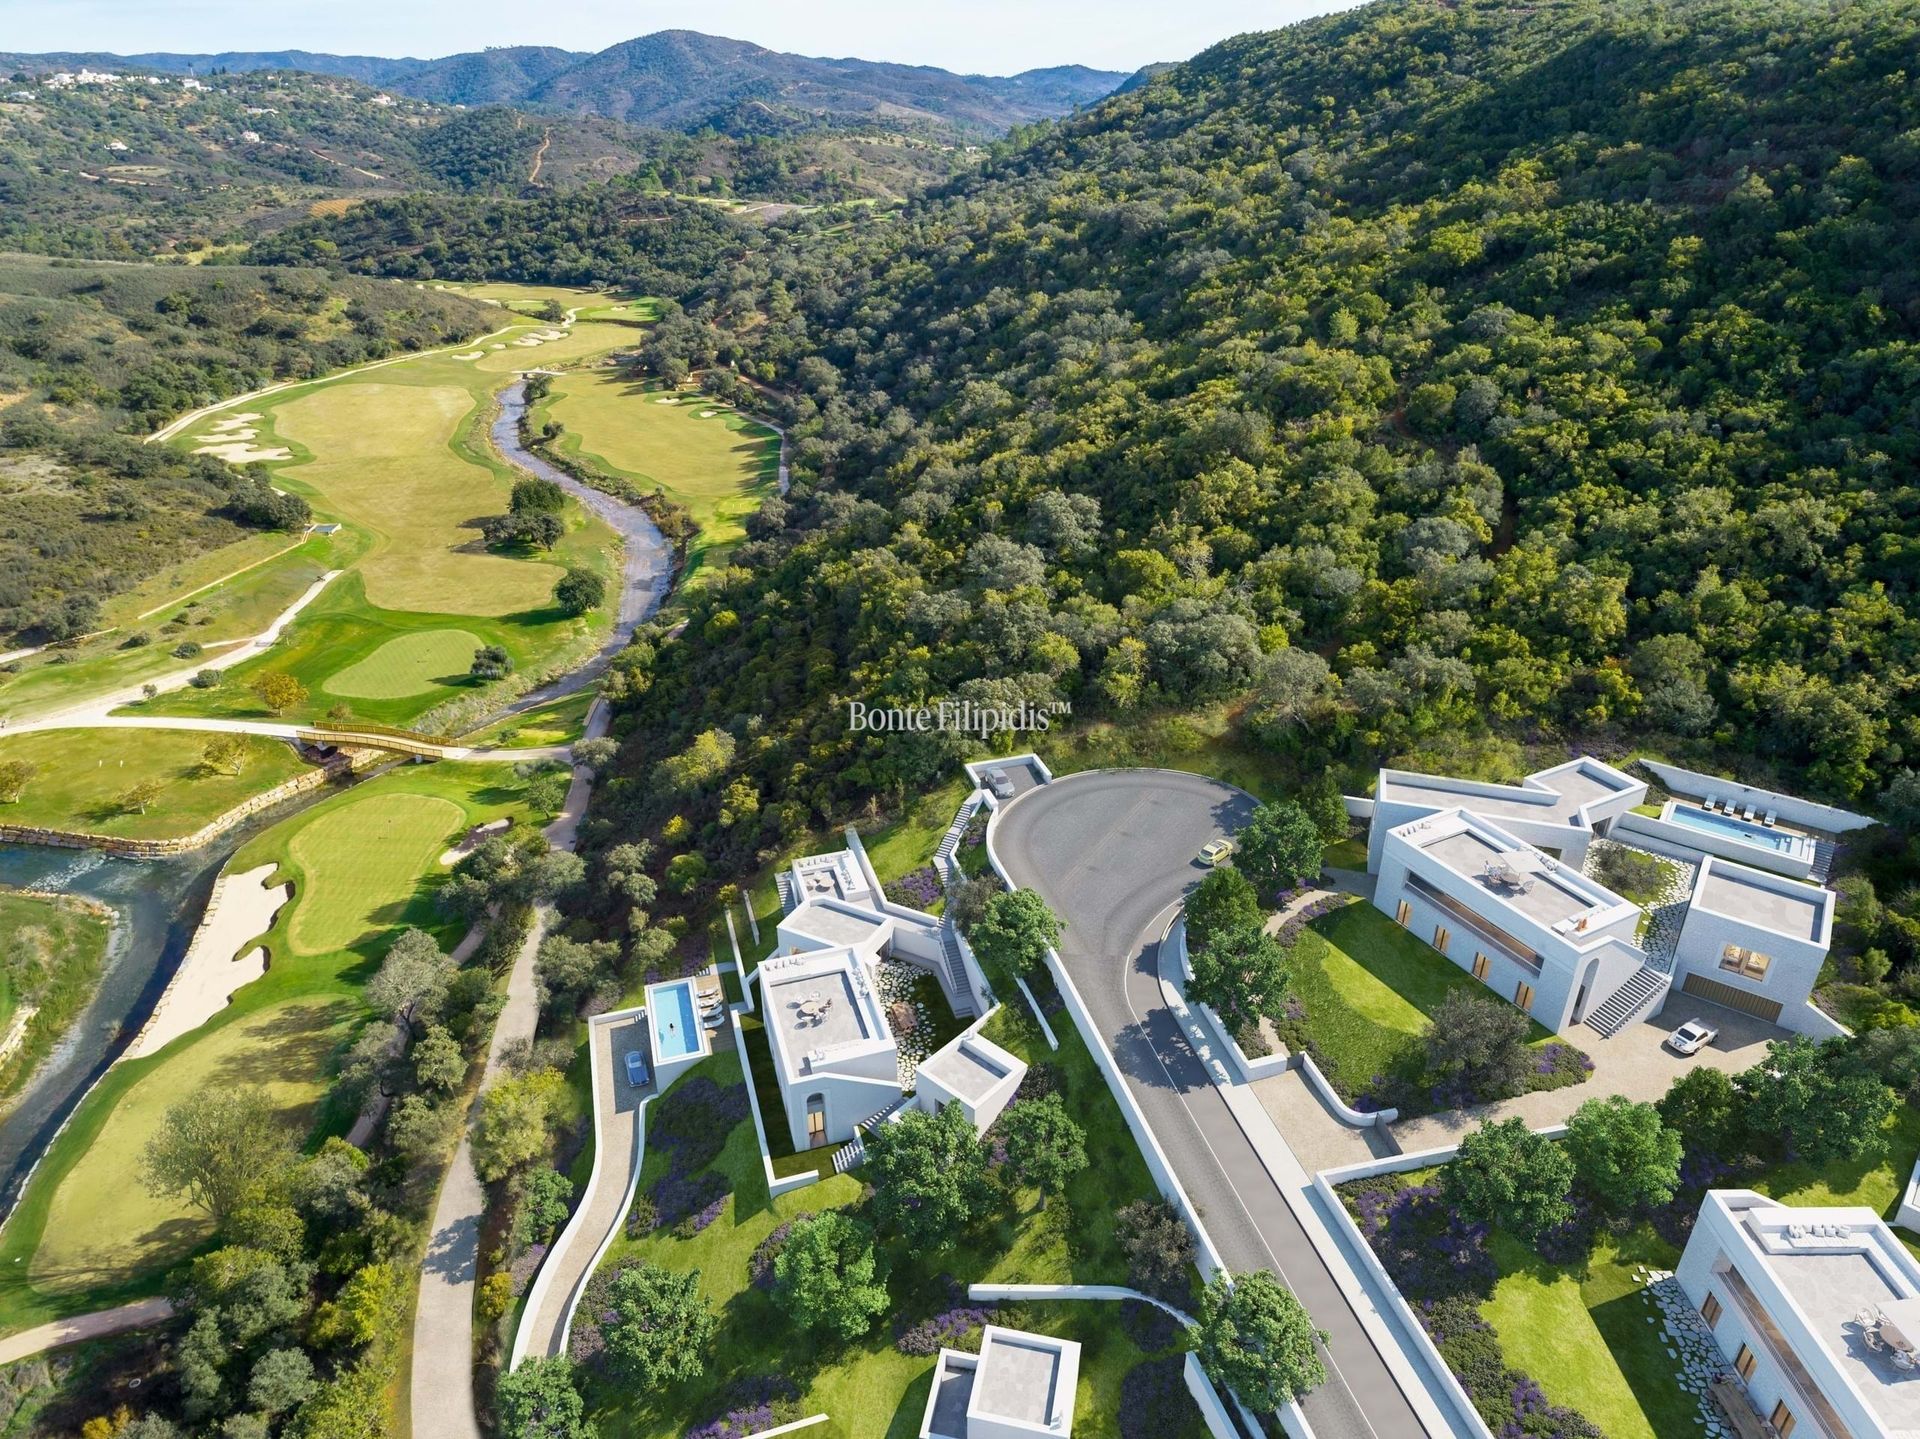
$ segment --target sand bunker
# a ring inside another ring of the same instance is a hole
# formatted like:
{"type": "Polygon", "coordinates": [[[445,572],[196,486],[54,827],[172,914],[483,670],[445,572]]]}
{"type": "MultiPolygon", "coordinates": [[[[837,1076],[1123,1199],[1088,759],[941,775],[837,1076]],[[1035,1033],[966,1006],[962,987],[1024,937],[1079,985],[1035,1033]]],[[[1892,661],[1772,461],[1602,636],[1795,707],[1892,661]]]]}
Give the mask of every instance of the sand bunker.
{"type": "Polygon", "coordinates": [[[497,351],[505,349],[505,344],[502,342],[495,342],[490,345],[490,349],[497,351]]]}
{"type": "Polygon", "coordinates": [[[471,361],[482,357],[485,352],[481,350],[476,350],[471,352],[454,354],[452,358],[464,361],[471,361]]]}
{"type": "Polygon", "coordinates": [[[197,446],[192,453],[203,455],[211,455],[233,464],[244,464],[269,461],[282,461],[292,458],[291,451],[283,447],[262,448],[245,442],[232,443],[210,443],[197,446]]]}
{"type": "Polygon", "coordinates": [[[269,888],[265,884],[277,866],[268,863],[241,874],[223,876],[215,888],[200,926],[149,1019],[126,1052],[125,1058],[139,1058],[200,1027],[228,1004],[233,993],[266,973],[267,952],[257,945],[241,958],[232,957],[241,944],[264,933],[293,892],[290,882],[269,888]]]}
{"type": "Polygon", "coordinates": [[[709,409],[699,411],[698,417],[703,418],[709,418],[716,415],[717,411],[709,409]]]}
{"type": "Polygon", "coordinates": [[[678,398],[671,396],[658,398],[655,403],[672,405],[678,403],[678,398]]]}
{"type": "MultiPolygon", "coordinates": [[[[209,427],[211,434],[222,435],[237,431],[243,427],[259,421],[262,417],[259,413],[245,412],[216,420],[209,427]]],[[[254,432],[249,430],[241,438],[251,438],[254,432]]]]}
{"type": "Polygon", "coordinates": [[[505,831],[510,827],[510,821],[503,817],[474,827],[455,845],[442,853],[439,863],[444,866],[454,865],[472,851],[488,835],[505,831]]]}

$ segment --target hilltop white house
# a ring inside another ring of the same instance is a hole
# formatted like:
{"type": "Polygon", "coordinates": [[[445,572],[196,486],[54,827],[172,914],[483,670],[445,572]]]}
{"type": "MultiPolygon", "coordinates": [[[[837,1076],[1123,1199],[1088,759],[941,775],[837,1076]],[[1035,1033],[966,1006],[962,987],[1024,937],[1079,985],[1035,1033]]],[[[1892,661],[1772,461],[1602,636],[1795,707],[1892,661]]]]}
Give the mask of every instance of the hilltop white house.
{"type": "Polygon", "coordinates": [[[1728,1366],[1729,1374],[1713,1388],[1739,1434],[1784,1439],[1914,1439],[1920,1429],[1920,1265],[1876,1212],[1865,1208],[1797,1208],[1742,1189],[1709,1192],[1675,1275],[1728,1366]]]}
{"type": "Polygon", "coordinates": [[[1367,869],[1375,876],[1374,905],[1555,1032],[1583,1023],[1608,1036],[1643,1014],[1659,1013],[1671,991],[1737,1009],[1787,1029],[1827,1036],[1837,1029],[1809,1000],[1831,940],[1835,895],[1810,878],[1832,860],[1830,834],[1868,822],[1860,816],[1666,766],[1657,767],[1665,784],[1681,796],[1646,814],[1647,782],[1585,756],[1506,785],[1382,769],[1372,798],[1355,806],[1370,817],[1367,869]],[[1590,848],[1601,838],[1640,848],[1693,867],[1692,888],[1656,946],[1646,912],[1586,873],[1590,848]]]}
{"type": "Polygon", "coordinates": [[[945,1347],[940,1351],[919,1435],[921,1439],[1066,1439],[1071,1434],[1081,1346],[1076,1342],[990,1324],[984,1328],[978,1355],[945,1347]]]}
{"type": "Polygon", "coordinates": [[[888,901],[860,849],[852,848],[798,859],[779,879],[787,909],[779,922],[774,952],[755,969],[762,1017],[786,1113],[790,1141],[796,1150],[842,1144],[861,1128],[903,1108],[910,1093],[921,1109],[958,1102],[981,1133],[999,1116],[1026,1072],[1026,1064],[970,1028],[912,1068],[902,1063],[901,1047],[879,988],[878,966],[893,957],[933,973],[955,1014],[964,1018],[981,1010],[985,984],[958,934],[937,918],[888,901]]]}

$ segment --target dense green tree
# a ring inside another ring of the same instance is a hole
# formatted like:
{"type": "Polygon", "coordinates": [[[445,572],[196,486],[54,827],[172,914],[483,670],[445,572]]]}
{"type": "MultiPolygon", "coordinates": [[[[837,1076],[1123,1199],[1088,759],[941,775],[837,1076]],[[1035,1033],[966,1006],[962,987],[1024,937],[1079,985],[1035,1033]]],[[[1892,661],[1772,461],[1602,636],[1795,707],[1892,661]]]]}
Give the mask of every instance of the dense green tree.
{"type": "Polygon", "coordinates": [[[157,1132],[149,1139],[141,1159],[141,1175],[148,1188],[159,1195],[182,1195],[221,1227],[241,1208],[283,1177],[292,1154],[292,1139],[266,1092],[258,1086],[218,1087],[181,1100],[168,1109],[157,1132]]]}
{"type": "Polygon", "coordinates": [[[674,1271],[649,1263],[626,1266],[617,1272],[610,1287],[609,1306],[612,1316],[603,1326],[608,1358],[619,1374],[648,1391],[699,1376],[705,1369],[707,1349],[717,1324],[699,1287],[699,1270],[674,1271]]]}
{"type": "Polygon", "coordinates": [[[1318,827],[1297,803],[1284,801],[1260,806],[1236,837],[1237,851],[1234,862],[1262,894],[1270,896],[1318,875],[1326,846],[1318,827]]]}
{"type": "Polygon", "coordinates": [[[531,1356],[499,1378],[495,1392],[495,1401],[502,1432],[523,1439],[589,1439],[594,1427],[585,1419],[585,1407],[577,1385],[572,1360],[565,1355],[531,1356]]]}
{"type": "Polygon", "coordinates": [[[1527,1045],[1532,1030],[1526,1016],[1516,1008],[1490,996],[1459,989],[1450,991],[1434,1010],[1422,1040],[1428,1071],[1463,1088],[1466,1093],[1482,1100],[1510,1097],[1525,1090],[1532,1065],[1527,1045]]]}
{"type": "Polygon", "coordinates": [[[1208,1375],[1257,1412],[1270,1412],[1318,1387],[1327,1377],[1316,1347],[1326,1339],[1315,1330],[1302,1305],[1269,1271],[1255,1270],[1233,1278],[1217,1273],[1203,1293],[1195,1331],[1195,1351],[1208,1375]]]}
{"type": "Polygon", "coordinates": [[[1265,910],[1253,885],[1238,869],[1229,864],[1212,868],[1187,897],[1185,909],[1186,935],[1190,948],[1204,948],[1212,935],[1223,931],[1256,925],[1264,920],[1265,910]]]}
{"type": "Polygon", "coordinates": [[[1678,1187],[1683,1145],[1681,1133],[1667,1127],[1654,1107],[1616,1095],[1586,1101],[1572,1114],[1564,1144],[1577,1181],[1611,1212],[1623,1216],[1662,1205],[1671,1200],[1678,1187]]]}
{"type": "Polygon", "coordinates": [[[960,1105],[947,1105],[936,1114],[907,1110],[896,1121],[877,1127],[868,1140],[866,1172],[875,1189],[875,1216],[884,1234],[901,1237],[917,1248],[939,1250],[951,1247],[985,1211],[991,1195],[986,1152],[960,1105]]]}
{"type": "Polygon", "coordinates": [[[1885,1127],[1894,1110],[1896,1095],[1880,1077],[1848,1069],[1845,1046],[1836,1043],[1820,1044],[1804,1036],[1770,1042],[1766,1058],[1739,1076],[1737,1083],[1745,1097],[1745,1120],[1748,1133],[1786,1156],[1817,1166],[1875,1158],[1886,1149],[1885,1127]]]}
{"type": "Polygon", "coordinates": [[[579,616],[599,607],[606,601],[606,581],[596,572],[579,568],[570,568],[555,585],[554,601],[565,614],[579,616]]]}
{"type": "Polygon", "coordinates": [[[1005,1143],[1008,1168],[1019,1181],[1041,1191],[1043,1206],[1048,1196],[1062,1192],[1073,1176],[1087,1166],[1084,1130],[1068,1113],[1059,1094],[1050,1094],[1016,1102],[1006,1109],[998,1123],[1005,1143]]]}
{"type": "Polygon", "coordinates": [[[803,1326],[844,1341],[864,1335],[889,1307],[888,1291],[880,1279],[873,1235],[865,1225],[835,1210],[796,1223],[774,1262],[776,1298],[787,1313],[803,1326]]]}
{"type": "Polygon", "coordinates": [[[1002,967],[1013,975],[1024,977],[1044,965],[1046,951],[1057,943],[1064,927],[1036,891],[1021,889],[993,895],[967,933],[970,941],[982,961],[1002,967]]]}
{"type": "Polygon", "coordinates": [[[1442,1168],[1440,1185],[1447,1202],[1462,1216],[1498,1225],[1530,1241],[1573,1216],[1568,1196],[1574,1175],[1573,1161],[1559,1144],[1531,1131],[1520,1117],[1483,1124],[1463,1138],[1454,1159],[1442,1168]]]}
{"type": "Polygon", "coordinates": [[[1287,983],[1287,951],[1276,937],[1265,932],[1259,920],[1215,932],[1202,947],[1189,951],[1193,975],[1186,989],[1190,997],[1212,1008],[1234,1035],[1258,1025],[1262,1016],[1276,1013],[1287,983]]]}

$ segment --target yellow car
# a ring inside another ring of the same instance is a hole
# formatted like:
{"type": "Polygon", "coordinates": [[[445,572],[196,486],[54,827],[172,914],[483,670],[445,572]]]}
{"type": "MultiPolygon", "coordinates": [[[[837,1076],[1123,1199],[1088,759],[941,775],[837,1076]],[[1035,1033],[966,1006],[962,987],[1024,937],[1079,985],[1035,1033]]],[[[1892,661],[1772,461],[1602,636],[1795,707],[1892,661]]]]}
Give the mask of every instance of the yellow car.
{"type": "Polygon", "coordinates": [[[1209,867],[1214,867],[1227,859],[1233,854],[1235,846],[1231,840],[1219,839],[1208,842],[1199,852],[1198,857],[1200,863],[1209,867]]]}

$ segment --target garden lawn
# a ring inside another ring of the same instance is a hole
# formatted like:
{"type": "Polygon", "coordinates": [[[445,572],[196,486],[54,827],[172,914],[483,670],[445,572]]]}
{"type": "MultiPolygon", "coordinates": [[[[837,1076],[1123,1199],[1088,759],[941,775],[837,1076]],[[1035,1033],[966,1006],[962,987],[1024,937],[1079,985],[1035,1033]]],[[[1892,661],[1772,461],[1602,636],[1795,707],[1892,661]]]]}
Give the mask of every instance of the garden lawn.
{"type": "MultiPolygon", "coordinates": [[[[1448,995],[1461,989],[1498,1000],[1484,986],[1369,904],[1356,900],[1308,924],[1294,948],[1288,992],[1304,1009],[1306,1018],[1287,1027],[1311,1040],[1316,1060],[1343,1094],[1354,1095],[1366,1089],[1375,1075],[1391,1075],[1429,1025],[1431,1014],[1448,995]]],[[[1533,1043],[1551,1042],[1551,1033],[1534,1023],[1533,1043]]]]}
{"type": "Polygon", "coordinates": [[[883,885],[891,884],[907,874],[932,863],[936,849],[972,787],[963,775],[915,799],[904,815],[869,834],[862,833],[862,842],[875,872],[883,885]]]}
{"type": "Polygon", "coordinates": [[[83,903],[70,898],[0,891],[0,937],[4,937],[6,968],[0,975],[0,1032],[6,1032],[23,1004],[35,1006],[20,1043],[0,1068],[0,1095],[14,1090],[28,1078],[91,997],[107,955],[111,934],[108,919],[83,903]]]}
{"type": "Polygon", "coordinates": [[[0,1238],[0,1333],[158,1291],[167,1269],[206,1242],[207,1226],[177,1202],[152,1196],[138,1180],[139,1154],[167,1106],[211,1088],[259,1082],[272,1092],[296,1133],[311,1141],[344,1130],[353,1117],[321,1103],[337,1055],[367,1014],[360,993],[400,927],[418,924],[450,949],[465,927],[437,911],[432,896],[446,873],[438,856],[466,828],[496,818],[525,818],[522,787],[498,766],[441,763],[400,767],[325,799],[252,837],[227,864],[232,873],[271,863],[295,890],[263,940],[271,960],[266,975],[237,992],[227,1010],[152,1056],[117,1064],[89,1093],[34,1173],[0,1238]]]}
{"type": "Polygon", "coordinates": [[[1643,1225],[1621,1237],[1601,1235],[1587,1261],[1567,1266],[1551,1265],[1520,1241],[1496,1232],[1491,1245],[1501,1275],[1491,1299],[1482,1306],[1483,1316],[1493,1325],[1510,1366],[1534,1377],[1551,1401],[1579,1410],[1610,1439],[1692,1439],[1702,1431],[1698,1402],[1677,1383],[1677,1363],[1667,1352],[1658,1310],[1632,1272],[1636,1266],[1671,1270],[1679,1254],[1643,1225]]]}
{"type": "MultiPolygon", "coordinates": [[[[1904,1103],[1897,1105],[1885,1131],[1887,1141],[1885,1154],[1877,1160],[1815,1166],[1803,1163],[1776,1165],[1752,1181],[1750,1187],[1781,1202],[1803,1207],[1860,1206],[1872,1209],[1890,1222],[1894,1219],[1920,1152],[1920,1110],[1904,1103]]],[[[1895,1232],[1919,1258],[1920,1240],[1897,1228],[1895,1232]]]]}
{"type": "Polygon", "coordinates": [[[686,571],[721,562],[725,552],[745,537],[743,522],[777,486],[780,444],[776,432],[701,394],[673,395],[656,384],[631,382],[605,370],[582,370],[554,377],[548,397],[538,405],[536,419],[558,421],[565,429],[558,442],[560,451],[602,470],[626,478],[647,492],[658,488],[687,508],[700,532],[690,550],[686,571]]]}
{"type": "Polygon", "coordinates": [[[36,767],[18,803],[0,805],[0,822],[141,839],[172,838],[191,834],[228,810],[307,769],[289,743],[264,737],[247,737],[246,762],[239,776],[207,766],[202,757],[211,735],[185,730],[78,729],[42,731],[0,737],[0,761],[23,760],[36,767]],[[119,805],[116,799],[138,783],[153,780],[162,787],[143,813],[119,805]]]}
{"type": "MultiPolygon", "coordinates": [[[[909,1439],[918,1432],[935,1359],[899,1353],[885,1319],[867,1337],[845,1346],[823,1344],[807,1336],[766,1292],[750,1287],[748,1265],[754,1250],[776,1227],[803,1214],[857,1206],[863,1187],[857,1178],[839,1175],[777,1199],[769,1197],[750,1119],[736,1125],[714,1167],[727,1177],[732,1191],[718,1219],[691,1239],[658,1229],[637,1239],[617,1237],[602,1264],[608,1268],[641,1260],[700,1275],[700,1286],[720,1321],[705,1375],[644,1398],[623,1384],[600,1379],[589,1386],[589,1407],[605,1439],[670,1439],[724,1411],[728,1384],[756,1374],[782,1373],[800,1387],[802,1413],[826,1412],[831,1421],[808,1432],[835,1439],[909,1439]]],[[[1125,1282],[1110,1233],[1112,1208],[1135,1198],[1146,1173],[1136,1150],[1119,1167],[1100,1172],[1107,1155],[1089,1134],[1090,1167],[1069,1193],[1042,1212],[1032,1194],[943,1253],[914,1252],[901,1243],[882,1244],[894,1312],[916,1320],[948,1308],[944,1282],[1125,1282]],[[1106,1239],[1093,1253],[1081,1252],[1080,1241],[1098,1233],[1106,1239]]],[[[1110,1305],[1064,1304],[1022,1306],[1020,1323],[1085,1343],[1074,1432],[1081,1439],[1117,1439],[1120,1383],[1142,1355],[1120,1330],[1110,1305]]],[[[691,1070],[722,1084],[741,1082],[739,1056],[721,1053],[691,1070]]],[[[1089,1061],[1087,1073],[1075,1068],[1067,1088],[1076,1108],[1095,1102],[1083,1083],[1101,1084],[1089,1061]]],[[[667,1171],[665,1154],[649,1151],[642,1164],[640,1190],[645,1191],[667,1171]]],[[[1098,1096],[1114,1109],[1103,1085],[1098,1096]]]]}

